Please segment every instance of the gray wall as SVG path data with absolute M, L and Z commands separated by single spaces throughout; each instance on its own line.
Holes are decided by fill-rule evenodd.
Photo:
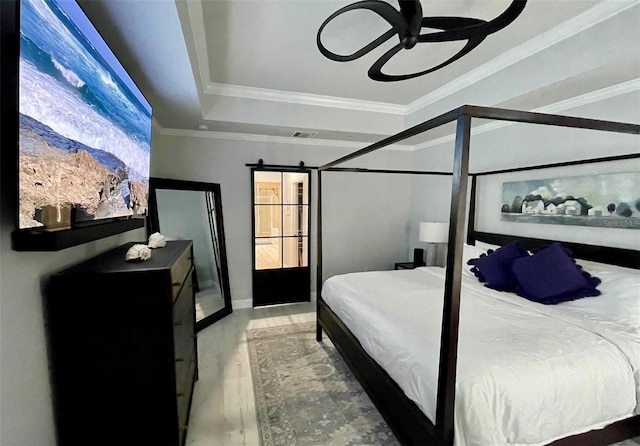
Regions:
M 14 229 L 4 207 L 0 232 L 0 428 L 0 444 L 4 446 L 46 446 L 55 444 L 55 436 L 44 327 L 42 289 L 43 281 L 51 274 L 112 248 L 130 241 L 145 240 L 146 235 L 143 228 L 54 253 L 38 252 L 16 252 L 11 250 L 10 233 Z M 91 290 L 86 290 L 89 298 Z
M 472 135 L 471 143 L 470 170 L 476 172 L 523 166 L 636 153 L 640 152 L 640 140 L 637 136 L 585 130 L 515 124 Z M 478 191 L 480 199 L 476 219 L 476 228 L 483 231 L 553 239 L 636 249 L 640 249 L 640 231 L 627 229 L 583 227 L 501 222 L 499 214 L 500 193 L 502 182 L 519 180 L 588 175 L 599 173 L 640 171 L 640 159 L 630 161 L 566 167 L 500 175 L 479 182 Z M 409 220 L 410 246 L 417 240 L 418 222 L 426 219 L 436 221 L 448 221 L 451 196 L 451 182 L 449 177 L 414 177 L 412 185 L 411 215 Z M 633 92 L 564 111 L 565 115 L 635 123 L 640 122 L 640 91 Z M 418 169 L 452 169 L 453 141 L 415 151 L 414 167 Z
M 251 188 L 250 169 L 245 165 L 263 159 L 266 164 L 298 165 L 303 160 L 308 167 L 324 164 L 354 150 L 349 148 L 324 147 L 275 143 L 223 140 L 200 137 L 155 135 L 151 162 L 153 176 L 214 183 L 220 183 L 221 189 L 231 292 L 235 307 L 250 305 L 251 293 L 252 244 L 251 239 Z M 323 175 L 323 226 L 332 236 L 325 236 L 324 255 L 326 268 L 325 275 L 343 272 L 392 267 L 394 262 L 407 259 L 406 219 L 409 214 L 411 177 L 402 175 L 391 177 L 372 174 L 342 174 L 332 173 Z M 359 160 L 359 166 L 382 168 L 408 168 L 413 154 L 402 151 L 384 151 Z M 315 290 L 316 252 L 315 242 L 316 228 L 317 181 L 315 170 L 312 174 L 311 256 L 312 290 Z

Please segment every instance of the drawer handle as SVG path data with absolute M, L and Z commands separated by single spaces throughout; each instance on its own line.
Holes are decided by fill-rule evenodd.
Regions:
M 184 362 L 184 358 L 180 357 L 178 358 L 177 359 L 176 357 L 175 362 Z
M 178 397 L 184 397 L 185 395 L 185 393 L 183 392 L 177 392 L 176 395 Z
M 185 431 L 189 428 L 188 427 L 186 424 L 185 426 L 179 427 L 179 431 Z
M 183 284 L 180 282 L 174 282 L 173 281 L 172 286 L 177 287 L 179 287 Z
M 183 324 L 183 322 L 181 321 L 176 321 L 175 323 L 174 321 L 174 326 L 182 326 Z

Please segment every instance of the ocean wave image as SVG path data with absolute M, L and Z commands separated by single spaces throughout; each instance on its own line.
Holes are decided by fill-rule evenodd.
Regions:
M 134 210 L 131 199 L 130 186 L 134 182 L 137 195 L 145 194 L 144 201 L 146 207 L 150 154 L 151 110 L 149 105 L 100 38 L 77 5 L 49 0 L 22 0 L 20 22 L 20 158 L 21 212 L 21 228 L 38 225 L 34 217 L 40 207 L 57 203 L 64 196 L 62 205 L 78 207 L 79 220 L 99 219 L 132 214 Z M 66 190 L 49 203 L 41 192 L 34 193 L 46 183 L 53 187 L 59 183 L 59 178 L 72 173 L 61 166 L 82 152 L 83 159 L 89 156 L 95 163 L 82 163 L 95 174 L 98 166 L 105 170 L 99 176 L 104 179 L 111 175 L 107 189 L 98 186 L 89 204 L 86 190 L 79 186 L 79 181 L 65 183 Z M 40 172 L 36 181 L 32 171 L 36 164 Z M 56 171 L 42 162 L 51 162 L 62 171 Z M 51 178 L 42 178 L 41 174 L 46 171 Z M 75 171 L 73 175 L 88 176 Z M 36 207 L 27 211 L 26 205 Z M 31 168 L 24 168 L 26 162 Z

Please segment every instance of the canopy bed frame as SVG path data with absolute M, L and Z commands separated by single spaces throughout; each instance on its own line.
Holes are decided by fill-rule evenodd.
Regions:
M 460 304 L 463 243 L 473 244 L 477 241 L 501 245 L 517 238 L 509 236 L 475 231 L 475 209 L 476 181 L 479 176 L 517 171 L 640 158 L 640 154 L 623 155 L 476 173 L 469 173 L 469 160 L 472 118 L 477 118 L 640 135 L 640 125 L 520 111 L 465 105 L 324 165 L 318 168 L 317 261 L 317 340 L 321 341 L 324 330 L 385 419 L 402 445 L 454 445 L 454 411 Z M 404 393 L 384 369 L 364 351 L 358 340 L 322 298 L 322 175 L 323 171 L 397 173 L 403 174 L 448 175 L 452 177 L 452 188 L 445 276 L 435 424 Z M 381 170 L 337 167 L 348 161 L 453 121 L 457 122 L 452 172 L 433 171 Z M 553 442 L 553 446 L 583 445 L 603 445 L 640 435 L 640 415 L 635 415 L 597 430 L 567 437 Z M 579 258 L 638 269 L 640 265 L 640 251 L 575 243 L 562 242 Z M 527 249 L 551 242 L 548 240 L 517 237 Z M 466 240 L 464 236 L 469 177 L 471 182 L 469 213 Z

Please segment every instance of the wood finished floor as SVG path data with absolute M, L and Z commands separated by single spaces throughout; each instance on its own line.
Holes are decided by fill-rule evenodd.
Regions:
M 240 309 L 218 322 L 198 334 L 199 368 L 199 379 L 196 383 L 189 422 L 186 444 L 190 446 L 260 446 L 253 389 L 245 331 L 249 328 L 257 328 L 315 321 L 315 302 L 308 303 L 253 309 Z M 640 445 L 640 436 L 634 439 L 621 442 L 616 446 L 633 446 Z
M 258 432 L 253 389 L 245 331 L 249 328 L 257 328 L 315 321 L 315 302 L 254 309 L 244 309 L 234 310 L 232 314 L 202 331 L 198 334 L 199 378 L 195 386 L 186 444 L 192 446 L 258 446 L 260 442 Z

